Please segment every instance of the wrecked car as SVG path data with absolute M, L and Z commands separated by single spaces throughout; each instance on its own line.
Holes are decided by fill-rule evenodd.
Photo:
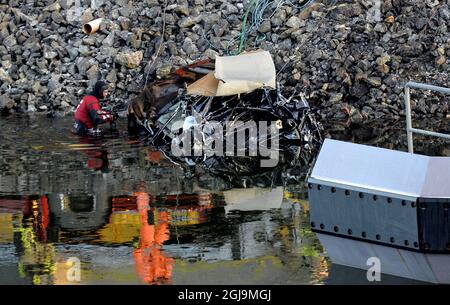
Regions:
M 279 184 L 284 178 L 295 177 L 295 171 L 310 164 L 317 154 L 322 142 L 322 126 L 315 118 L 303 94 L 295 92 L 288 96 L 284 95 L 281 88 L 276 83 L 276 71 L 270 53 L 263 51 L 255 51 L 236 56 L 218 57 L 214 60 L 205 60 L 178 69 L 166 79 L 149 84 L 138 97 L 128 105 L 128 129 L 131 134 L 140 135 L 151 145 L 158 147 L 172 162 L 185 165 L 189 168 L 201 168 L 211 175 L 221 178 L 235 186 L 244 187 Z

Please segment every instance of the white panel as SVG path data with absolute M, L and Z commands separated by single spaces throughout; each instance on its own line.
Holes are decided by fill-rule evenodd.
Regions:
M 450 198 L 450 158 L 446 157 L 431 157 L 430 160 L 427 172 L 425 183 L 421 192 L 421 197 L 428 198 Z
M 427 169 L 430 158 L 425 156 L 363 145 L 327 139 L 326 139 L 322 147 L 310 178 L 319 180 L 379 191 L 415 197 L 419 197 L 423 188 L 427 174 Z

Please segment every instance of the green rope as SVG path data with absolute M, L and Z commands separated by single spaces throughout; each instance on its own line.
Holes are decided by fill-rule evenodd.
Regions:
M 250 0 L 243 18 L 242 27 L 240 33 L 230 39 L 229 40 L 226 49 L 226 53 L 229 55 L 238 55 L 245 49 L 248 37 L 254 29 L 258 29 L 264 21 L 270 20 L 282 5 L 288 4 L 296 9 L 302 10 L 316 0 L 300 0 L 300 5 L 294 5 L 291 1 L 293 0 Z M 235 44 L 236 40 L 240 41 L 238 49 L 236 52 L 231 52 L 230 47 Z M 269 8 L 274 5 L 276 3 L 276 7 L 268 17 L 265 17 L 265 13 L 267 13 Z M 255 46 L 265 39 L 265 35 L 262 35 L 263 39 L 257 36 L 255 40 Z
M 240 43 L 238 51 L 237 55 L 238 54 L 240 54 L 243 50 L 246 38 L 246 29 L 248 16 L 252 7 L 252 6 L 256 4 L 258 0 L 251 0 L 251 1 L 248 7 L 244 16 L 240 37 Z

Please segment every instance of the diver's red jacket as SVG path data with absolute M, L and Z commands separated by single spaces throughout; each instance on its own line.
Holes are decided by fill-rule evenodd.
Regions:
M 114 120 L 112 114 L 101 109 L 100 102 L 95 96 L 90 95 L 83 98 L 83 99 L 78 106 L 75 113 L 75 120 L 76 120 L 85 125 L 85 127 L 89 129 L 95 127 L 100 124 L 106 123 Z

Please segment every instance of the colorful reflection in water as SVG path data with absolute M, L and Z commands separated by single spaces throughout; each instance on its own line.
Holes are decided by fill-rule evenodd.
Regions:
M 128 138 L 125 122 L 119 122 L 120 135 L 99 140 L 79 138 L 68 132 L 72 123 L 71 118 L 30 117 L 4 117 L 0 122 L 0 246 L 0 284 L 302 284 L 367 283 L 365 272 L 332 264 L 326 260 L 326 253 L 309 226 L 309 208 L 302 180 L 295 181 L 295 189 L 269 188 L 257 181 L 248 181 L 249 189 L 232 189 L 225 182 L 201 173 L 192 173 L 181 168 L 147 145 Z M 403 123 L 378 125 L 367 124 L 358 128 L 332 124 L 328 137 L 390 148 L 405 149 L 404 142 L 400 141 L 404 128 Z M 449 155 L 448 146 L 440 142 L 422 141 L 418 138 L 415 146 L 418 151 L 435 155 Z M 80 262 L 80 282 L 73 282 L 69 276 L 73 270 L 73 259 Z
M 310 230 L 303 228 L 307 223 L 305 212 L 299 203 L 284 198 L 293 195 L 280 189 L 254 189 L 248 191 L 253 195 L 242 198 L 241 190 L 210 193 L 206 192 L 163 195 L 149 193 L 144 185 L 139 185 L 133 194 L 112 197 L 102 194 L 89 195 L 55 194 L 22 197 L 6 196 L 0 197 L 0 251 L 5 254 L 0 260 L 0 266 L 10 270 L 15 267 L 15 272 L 9 271 L 9 279 L 0 277 L 4 283 L 61 284 L 114 283 L 178 284 L 203 283 L 224 283 L 237 280 L 266 283 L 320 283 L 327 275 L 327 265 L 316 239 Z M 73 256 L 81 261 L 81 282 L 70 282 L 67 276 L 73 266 L 68 262 Z M 253 204 L 252 211 L 241 212 L 239 204 Z M 225 201 L 231 197 L 230 205 Z M 271 199 L 264 202 L 263 197 Z

